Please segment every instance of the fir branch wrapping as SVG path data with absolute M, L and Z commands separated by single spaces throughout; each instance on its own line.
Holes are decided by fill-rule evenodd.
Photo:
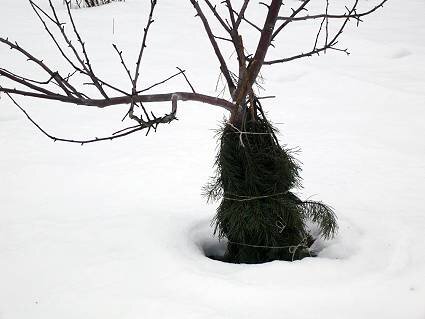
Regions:
M 218 238 L 228 238 L 228 245 L 224 261 L 235 263 L 260 263 L 275 260 L 295 260 L 310 256 L 309 248 L 314 241 L 306 228 L 306 222 L 310 220 L 318 224 L 321 236 L 328 239 L 333 237 L 337 230 L 336 216 L 330 207 L 320 202 L 303 201 L 294 194 L 293 190 L 301 187 L 300 164 L 293 156 L 293 151 L 286 149 L 279 144 L 275 134 L 277 130 L 263 117 L 259 117 L 254 121 L 245 120 L 243 131 L 226 122 L 218 132 L 220 145 L 216 160 L 216 174 L 204 188 L 204 193 L 209 200 L 221 201 L 213 222 Z

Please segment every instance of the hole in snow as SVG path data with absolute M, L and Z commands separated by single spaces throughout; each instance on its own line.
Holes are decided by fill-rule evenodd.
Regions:
M 227 246 L 227 239 L 219 240 L 213 234 L 213 228 L 212 228 L 209 220 L 204 220 L 197 223 L 190 229 L 189 234 L 191 240 L 197 248 L 197 252 L 210 259 L 225 262 L 224 257 Z M 346 240 L 341 239 L 342 234 L 338 234 L 338 238 L 331 241 L 327 241 L 320 239 L 319 232 L 314 224 L 309 225 L 309 230 L 314 240 L 314 241 L 309 248 L 310 256 L 313 257 L 324 257 L 330 259 L 345 259 L 355 254 Z M 341 229 L 345 230 L 340 232 L 345 236 L 350 232 L 345 223 L 341 221 Z
M 200 222 L 193 226 L 190 232 L 190 236 L 195 245 L 198 247 L 200 252 L 205 256 L 211 259 L 218 260 L 222 260 L 223 256 L 224 256 L 227 244 L 227 241 L 223 240 L 219 241 L 213 234 L 213 230 L 208 219 Z
M 223 257 L 225 253 L 227 244 L 224 240 L 218 241 L 220 240 L 216 239 L 214 240 L 210 240 L 202 242 L 201 245 L 202 250 L 205 256 L 211 259 L 216 260 L 223 261 Z

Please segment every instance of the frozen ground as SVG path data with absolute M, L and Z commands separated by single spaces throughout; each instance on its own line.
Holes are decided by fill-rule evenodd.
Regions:
M 319 256 L 296 262 L 275 262 L 259 265 L 239 265 L 225 264 L 205 258 L 202 250 L 217 246 L 209 224 L 216 206 L 205 204 L 200 195 L 202 186 L 211 174 L 215 151 L 214 130 L 223 116 L 222 110 L 196 103 L 180 104 L 179 121 L 148 137 L 138 134 L 114 142 L 83 146 L 54 143 L 38 133 L 3 94 L 0 104 L 0 319 L 175 318 L 394 318 L 425 319 L 425 255 L 424 240 L 425 212 L 423 201 L 425 190 L 425 108 L 425 2 L 421 0 L 390 1 L 386 7 L 366 20 L 357 30 L 353 25 L 340 44 L 351 49 L 351 56 L 334 53 L 288 64 L 265 72 L 267 94 L 277 94 L 277 99 L 268 101 L 266 107 L 282 132 L 282 143 L 303 148 L 299 158 L 304 164 L 304 197 L 314 196 L 336 207 L 341 230 L 335 240 L 318 243 L 323 248 Z M 214 94 L 217 63 L 188 1 L 161 0 L 158 7 L 159 18 L 154 26 L 144 72 L 144 84 L 152 83 L 173 72 L 176 65 L 186 68 L 198 90 Z M 147 1 L 128 0 L 120 3 L 89 10 L 76 10 L 75 15 L 89 46 L 97 70 L 124 87 L 127 80 L 110 45 L 113 40 L 124 50 L 129 61 L 136 54 Z M 60 136 L 87 137 L 104 135 L 119 127 L 124 106 L 104 111 L 19 99 L 27 109 L 47 130 Z M 62 63 L 24 0 L 1 0 L 0 32 L 31 48 L 51 63 Z M 0 64 L 31 75 L 31 65 L 0 48 Z M 309 31 L 301 27 L 281 48 L 288 49 Z M 183 89 L 182 80 L 170 83 L 164 90 Z M 63 14 L 62 1 L 56 0 L 58 5 Z M 116 33 L 111 33 L 113 19 Z M 107 31 L 99 32 L 99 24 Z

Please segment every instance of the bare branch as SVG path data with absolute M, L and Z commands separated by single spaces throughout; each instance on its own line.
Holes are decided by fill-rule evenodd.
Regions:
M 256 24 L 249 20 L 244 16 L 239 16 L 240 19 L 244 21 L 248 24 L 255 29 L 260 32 L 262 32 L 262 29 L 256 25 Z M 235 11 L 233 12 L 237 14 L 237 12 Z M 240 22 L 239 23 L 240 25 Z
M 197 93 L 196 92 L 194 88 L 191 83 L 187 77 L 185 73 L 185 71 L 184 71 L 178 67 L 176 67 L 181 73 L 184 77 L 187 83 L 191 89 L 193 93 Z
M 31 0 L 29 0 L 32 7 L 34 11 L 37 15 L 42 23 L 44 27 L 60 52 L 65 59 L 74 69 L 76 71 L 94 80 L 100 84 L 99 86 L 103 85 L 118 92 L 122 94 L 127 94 L 126 92 L 110 84 L 105 81 L 100 79 L 94 74 L 88 70 L 85 63 L 74 46 L 66 33 L 62 23 L 59 19 L 53 6 L 51 6 L 54 17 L 52 17 L 48 14 L 41 8 Z M 65 53 L 63 49 L 59 44 L 55 37 L 50 30 L 44 20 L 41 16 L 38 11 L 39 11 L 53 23 L 59 30 L 68 47 L 69 47 L 77 59 L 79 64 L 82 65 L 83 69 L 77 66 Z M 77 95 L 82 93 L 77 91 L 67 82 L 63 83 L 71 88 L 73 93 Z M 67 14 L 71 15 L 70 9 Z
M 293 12 L 291 16 L 290 17 L 291 19 L 293 18 L 299 13 L 304 10 L 305 10 L 306 5 L 312 0 L 304 0 L 304 2 L 295 10 L 293 10 Z M 291 20 L 287 20 L 281 24 L 274 32 L 272 36 L 272 40 L 278 35 L 280 31 L 288 25 L 291 21 Z
M 141 62 L 145 48 L 146 48 L 146 43 L 149 30 L 151 25 L 154 21 L 153 19 L 153 15 L 155 8 L 157 4 L 157 0 L 150 0 L 151 3 L 150 10 L 148 18 L 148 21 L 145 28 L 144 27 L 144 32 L 141 46 L 136 64 L 136 68 L 133 81 L 133 86 L 132 90 L 133 94 L 137 91 L 137 83 L 140 73 L 140 68 Z
M 17 51 L 27 58 L 27 60 L 36 63 L 40 67 L 53 78 L 54 78 L 57 83 L 63 90 L 67 95 L 71 95 L 70 90 L 76 95 L 78 96 L 78 92 L 66 81 L 63 79 L 57 71 L 53 71 L 48 67 L 46 65 L 42 60 L 37 58 L 24 49 L 20 46 L 19 46 L 17 42 L 13 43 L 10 40 L 0 37 L 0 42 L 5 44 L 9 46 L 13 50 Z
M 320 25 L 319 29 L 316 35 L 315 42 L 314 41 L 313 49 L 316 49 L 322 30 L 324 24 L 327 19 L 325 18 L 323 18 Z M 328 42 L 328 30 L 327 25 L 326 23 L 326 28 L 325 32 L 326 36 L 325 45 L 326 46 Z
M 94 73 L 90 62 L 89 57 L 85 48 L 85 44 L 82 39 L 76 27 L 71 11 L 70 6 L 70 2 L 66 1 L 66 5 L 68 14 L 70 20 L 75 34 L 80 45 L 82 49 L 83 54 L 85 58 L 85 64 L 77 53 L 77 57 L 84 68 L 93 82 L 95 86 L 99 91 L 104 98 L 108 98 L 107 94 L 102 87 Z M 58 17 L 57 19 L 56 11 L 53 5 L 51 0 L 49 0 L 50 6 L 57 22 L 60 23 Z M 60 25 L 58 25 L 62 31 L 64 28 Z M 64 30 L 62 34 L 65 34 Z M 76 52 L 75 48 L 73 52 Z
M 350 19 L 350 15 L 354 13 L 358 4 L 358 0 L 356 0 L 351 9 L 348 9 L 348 13 L 343 23 L 339 29 L 331 40 L 331 41 L 325 43 L 322 47 L 318 48 L 314 47 L 314 49 L 306 53 L 302 53 L 291 57 L 278 59 L 264 62 L 264 65 L 270 65 L 280 63 L 288 62 L 297 59 L 305 57 L 309 57 L 315 54 L 320 54 L 318 53 L 328 50 L 326 49 L 331 49 L 343 52 L 349 55 L 348 49 L 340 49 L 335 47 L 338 42 L 337 40 L 344 30 L 346 26 Z
M 162 123 L 169 123 L 176 119 L 175 115 L 176 107 L 174 102 L 173 104 L 173 109 L 171 113 L 159 118 L 155 118 L 146 122 L 139 123 L 139 125 L 130 127 L 119 131 L 114 133 L 110 136 L 100 138 L 96 137 L 92 139 L 81 140 L 73 139 L 61 138 L 54 136 L 43 129 L 28 113 L 9 93 L 5 93 L 12 101 L 25 115 L 32 124 L 41 132 L 46 136 L 55 142 L 58 141 L 72 143 L 80 144 L 82 145 L 97 142 L 108 140 L 112 140 L 123 137 L 144 129 L 148 128 L 150 130 L 153 126 L 156 131 L 157 126 Z
M 231 34 L 231 30 L 224 20 L 223 19 L 218 13 L 215 6 L 213 6 L 209 0 L 204 0 L 205 2 L 208 6 L 216 18 L 225 30 L 230 34 Z
M 230 0 L 225 0 L 226 5 L 228 9 L 230 18 L 232 25 L 232 29 L 236 31 L 237 32 L 236 22 L 234 14 L 234 9 L 233 11 L 232 5 Z
M 254 119 L 262 114 L 261 105 L 255 89 L 262 77 L 260 71 L 263 66 L 286 62 L 332 50 L 336 50 L 349 54 L 348 50 L 337 47 L 338 40 L 351 18 L 359 23 L 362 17 L 372 13 L 385 4 L 389 0 L 380 0 L 379 4 L 367 11 L 359 13 L 356 11 L 359 0 L 354 0 L 354 5 L 343 14 L 329 14 L 330 0 L 326 0 L 325 13 L 300 16 L 312 0 L 302 0 L 289 17 L 278 16 L 284 0 L 270 0 L 261 4 L 267 8 L 267 14 L 262 29 L 244 17 L 250 0 L 241 1 L 242 5 L 239 11 L 234 11 L 232 0 L 221 0 L 222 4 L 226 5 L 229 15 L 227 19 L 219 13 L 211 0 L 204 0 L 212 15 L 230 36 L 222 37 L 214 35 L 209 22 L 200 5 L 198 0 L 190 0 L 202 23 L 220 66 L 220 80 L 223 75 L 231 95 L 233 103 L 222 98 L 197 93 L 183 70 L 177 66 L 178 72 L 144 88 L 138 89 L 138 81 L 141 76 L 141 67 L 156 6 L 158 0 L 150 0 L 150 8 L 136 62 L 134 75 L 124 60 L 123 53 L 114 43 L 113 46 L 131 83 L 131 90 L 126 91 L 116 87 L 99 78 L 94 72 L 85 44 L 78 30 L 71 12 L 70 2 L 65 0 L 69 20 L 72 26 L 71 37 L 65 30 L 64 23 L 60 21 L 52 0 L 48 0 L 51 11 L 46 12 L 32 0 L 28 0 L 33 10 L 62 56 L 73 69 L 65 78 L 16 43 L 0 37 L 0 43 L 9 46 L 11 50 L 18 52 L 45 72 L 50 77 L 45 81 L 39 81 L 16 74 L 4 68 L 0 68 L 0 76 L 9 80 L 13 84 L 8 87 L 0 86 L 0 91 L 5 93 L 40 131 L 51 139 L 76 143 L 87 143 L 118 138 L 146 128 L 146 134 L 157 129 L 160 124 L 168 123 L 176 119 L 177 105 L 178 101 L 196 101 L 224 108 L 231 113 L 229 121 L 233 125 L 242 125 L 248 113 Z M 85 140 L 59 139 L 49 134 L 41 128 L 15 100 L 13 96 L 24 96 L 70 104 L 101 108 L 124 104 L 129 105 L 126 115 L 138 124 L 120 130 L 107 137 Z M 265 61 L 268 51 L 277 35 L 291 22 L 311 20 L 321 20 L 312 49 L 293 56 Z M 242 20 L 261 33 L 254 55 L 246 51 L 243 38 L 239 31 Z M 147 94 L 147 92 L 181 75 L 192 91 L 155 94 Z M 239 66 L 239 74 L 235 74 L 229 68 L 217 42 L 218 39 L 233 43 Z M 70 77 L 79 72 L 86 82 L 82 85 L 94 85 L 101 94 L 100 98 L 90 97 L 70 84 Z M 145 107 L 148 103 L 171 102 L 171 113 L 157 116 Z M 342 19 L 340 26 L 331 38 L 329 32 L 329 23 L 331 19 Z M 118 96 L 107 96 L 106 88 L 119 92 Z M 71 39 L 76 38 L 79 44 L 73 45 Z M 225 84 L 222 93 L 227 89 Z M 52 87 L 56 84 L 60 89 Z
M 235 24 L 235 28 L 238 29 L 242 20 L 243 18 L 244 20 L 244 15 L 250 1 L 251 0 L 244 0 L 244 2 L 239 13 L 237 13 L 238 18 L 237 19 Z
M 207 34 L 216 55 L 220 63 L 220 68 L 225 78 L 229 88 L 231 95 L 235 89 L 235 85 L 231 77 L 226 63 L 221 52 L 210 27 L 208 21 L 199 5 L 199 3 L 195 0 L 190 0 L 202 22 L 205 30 Z
M 216 37 L 216 39 L 232 43 L 234 42 L 230 39 L 218 36 L 214 36 L 215 39 Z
M 70 60 L 61 47 L 52 33 L 48 27 L 46 23 L 38 11 L 42 12 L 46 17 L 54 23 L 56 24 L 56 22 L 43 10 L 36 4 L 31 0 L 29 0 L 31 6 L 33 10 L 36 14 L 41 22 L 43 24 L 44 28 L 49 35 L 52 40 L 53 41 L 63 57 L 68 61 L 75 70 L 75 66 L 74 63 Z M 62 82 L 59 75 L 58 79 L 59 83 L 57 80 L 58 85 L 62 88 L 67 95 L 69 95 L 69 88 L 74 94 L 78 95 L 79 94 L 76 89 L 72 86 L 66 81 L 66 83 Z
M 325 32 L 326 36 L 325 40 L 325 44 L 329 43 L 328 42 L 329 34 L 329 18 L 323 18 L 326 19 Z M 326 0 L 326 6 L 325 13 L 327 16 L 329 9 L 329 0 Z M 313 47 L 316 48 L 316 45 Z
M 0 76 L 3 76 L 15 82 L 23 85 L 29 88 L 44 94 L 50 95 L 55 94 L 55 93 L 49 90 L 43 88 L 28 81 L 27 81 L 21 77 L 13 74 L 4 69 L 0 69 Z
M 127 74 L 132 84 L 133 84 L 133 79 L 131 75 L 130 71 L 125 62 L 123 58 L 123 52 L 119 50 L 116 44 L 112 44 L 113 47 L 119 56 L 121 63 Z
M 179 70 L 180 71 L 170 76 L 163 80 L 153 84 L 146 88 L 136 92 L 136 94 L 139 94 L 148 91 L 153 88 L 162 84 L 163 84 L 177 76 L 181 74 L 184 74 L 185 70 L 180 70 L 182 69 L 178 68 Z
M 50 83 L 57 85 L 58 84 L 52 81 L 53 80 L 54 80 L 52 76 L 50 76 L 48 80 L 44 81 L 39 81 L 27 78 L 16 74 L 8 70 L 1 68 L 0 69 L 0 70 L 7 73 L 17 77 L 24 81 L 28 81 L 26 82 L 42 85 L 46 85 Z M 66 78 L 71 77 L 71 73 L 68 77 Z M 64 80 L 66 80 L 65 78 Z
M 355 12 L 354 12 L 350 14 L 342 14 L 338 15 L 336 14 L 332 14 L 324 13 L 326 14 L 308 15 L 300 17 L 278 17 L 278 20 L 293 21 L 301 21 L 317 19 L 323 18 L 334 19 L 343 19 L 350 18 L 359 19 L 364 16 L 368 15 L 374 12 L 383 6 L 388 0 L 384 0 L 379 3 L 379 4 L 375 6 L 371 9 L 367 11 L 359 13 Z
M 186 92 L 180 92 L 157 94 L 138 95 L 134 96 L 128 95 L 116 97 L 111 97 L 107 99 L 91 99 L 87 98 L 83 99 L 57 94 L 45 94 L 2 87 L 0 91 L 1 92 L 17 95 L 39 98 L 42 99 L 58 101 L 66 103 L 103 108 L 116 105 L 127 104 L 142 102 L 148 103 L 149 102 L 167 102 L 172 101 L 172 96 L 175 95 L 179 101 L 196 101 L 212 105 L 221 107 L 229 111 L 233 111 L 235 107 L 233 103 L 223 99 L 198 93 Z

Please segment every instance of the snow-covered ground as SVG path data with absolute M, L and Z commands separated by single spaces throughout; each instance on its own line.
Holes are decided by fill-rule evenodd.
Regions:
M 302 196 L 320 199 L 334 207 L 339 217 L 340 231 L 334 240 L 319 243 L 322 249 L 318 257 L 290 263 L 279 261 L 258 265 L 226 264 L 205 258 L 204 250 L 218 245 L 209 226 L 216 206 L 206 204 L 201 196 L 201 188 L 212 173 L 216 143 L 213 132 L 225 115 L 221 109 L 188 101 L 179 105 L 179 120 L 147 137 L 137 134 L 120 140 L 83 146 L 53 142 L 40 134 L 3 94 L 0 104 L 0 319 L 177 318 L 425 318 L 425 253 L 424 242 L 425 212 L 423 201 L 425 190 L 425 25 L 423 0 L 391 1 L 357 28 L 353 25 L 344 33 L 341 46 L 350 48 L 350 57 L 334 52 L 264 70 L 266 94 L 276 95 L 277 99 L 265 101 L 265 107 L 281 131 L 281 141 L 290 146 L 300 146 L 304 181 Z M 176 66 L 184 67 L 198 91 L 213 94 L 218 73 L 217 62 L 189 1 L 160 0 L 143 69 L 143 84 L 153 83 L 173 73 Z M 129 0 L 93 9 L 75 10 L 74 15 L 87 42 L 96 71 L 125 88 L 128 81 L 111 46 L 114 41 L 122 48 L 128 61 L 133 61 L 138 49 L 148 1 Z M 118 127 L 126 106 L 101 110 L 19 98 L 27 110 L 46 130 L 59 136 L 80 138 L 106 135 Z M 25 0 L 2 0 L 0 8 L 0 34 L 15 40 L 52 64 L 65 67 Z M 34 76 L 40 75 L 29 64 L 5 48 L 0 48 L 0 65 Z M 311 30 L 297 26 L 277 50 L 288 51 Z M 188 90 L 182 79 L 167 83 L 161 90 Z M 254 2 L 252 16 L 262 14 Z M 65 13 L 61 0 L 56 0 L 60 13 Z M 152 107 L 164 111 L 170 107 L 166 105 Z

